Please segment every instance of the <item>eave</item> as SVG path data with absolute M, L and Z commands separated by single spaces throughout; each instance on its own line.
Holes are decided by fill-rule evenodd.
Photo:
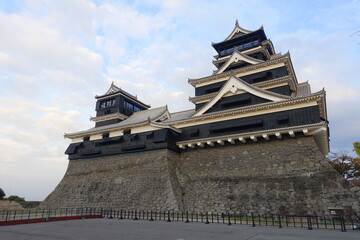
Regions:
M 240 52 L 243 54 L 249 55 L 260 52 L 264 53 L 265 57 L 266 56 L 269 60 L 271 55 L 270 54 L 264 45 L 263 44 L 262 46 L 263 42 L 267 42 L 266 41 L 262 41 L 260 46 L 259 46 L 242 51 Z M 228 58 L 232 55 L 230 54 L 219 58 L 219 55 L 215 55 L 213 56 L 216 60 L 213 61 L 214 64 L 217 64 L 219 62 L 226 61 L 224 60 Z
M 284 84 L 289 84 L 289 86 L 292 79 L 292 77 L 290 76 L 286 76 L 282 77 L 266 81 L 253 84 L 252 85 L 257 87 L 260 88 L 266 89 L 270 88 L 275 85 Z M 211 94 L 200 95 L 202 96 L 189 97 L 189 101 L 195 104 L 201 101 L 201 102 L 205 102 L 210 100 L 215 97 L 217 93 L 209 93 Z M 226 81 L 225 79 L 224 83 Z
M 255 70 L 260 70 L 267 67 L 281 63 L 285 63 L 285 65 L 291 65 L 290 55 L 291 54 L 287 53 L 281 57 L 269 60 L 262 63 L 260 63 L 253 65 L 248 66 L 241 68 L 223 72 L 223 73 L 211 75 L 206 77 L 195 79 L 188 79 L 188 84 L 189 82 L 192 86 L 197 87 L 197 85 L 209 82 L 223 78 L 230 77 L 231 75 L 235 75 Z M 294 80 L 293 89 L 296 89 L 297 81 L 296 76 L 295 74 L 292 66 L 286 66 L 289 72 L 289 76 L 294 76 Z M 242 76 L 246 76 L 244 73 Z
M 321 122 L 319 123 L 281 128 L 259 131 L 243 133 L 227 135 L 220 136 L 208 138 L 196 139 L 194 140 L 180 141 L 175 144 L 181 149 L 193 148 L 198 147 L 202 148 L 206 146 L 212 147 L 216 145 L 223 145 L 226 143 L 234 144 L 237 143 L 256 142 L 262 139 L 269 141 L 272 136 L 274 136 L 278 139 L 282 139 L 284 135 L 288 135 L 291 137 L 295 137 L 297 133 L 302 134 L 306 136 L 313 136 L 320 150 L 325 156 L 329 151 L 328 139 L 327 126 L 327 122 Z
M 274 55 L 276 53 L 275 50 L 274 46 L 271 40 L 268 39 L 261 42 L 261 44 L 262 46 L 269 45 Z
M 236 38 L 224 39 L 226 40 L 217 43 L 213 43 L 211 44 L 214 49 L 218 51 L 218 49 L 222 47 L 227 45 L 231 45 L 234 41 L 234 43 L 238 41 L 241 38 L 245 38 L 253 36 L 251 35 L 255 35 L 259 34 L 261 39 L 261 41 L 266 40 L 267 38 L 264 31 L 263 26 L 260 27 L 260 28 L 254 31 L 248 32 L 244 34 L 243 35 Z M 233 32 L 235 30 L 234 28 Z
M 145 108 L 151 108 L 151 105 L 146 104 L 138 100 L 137 97 L 130 94 L 122 90 L 119 90 L 119 91 L 108 94 L 106 95 L 96 96 L 94 97 L 98 100 L 106 99 L 110 97 L 119 96 L 119 95 L 130 98 L 131 100 Z
M 290 106 L 295 106 L 298 104 L 307 103 L 321 100 L 324 96 L 325 91 L 320 91 L 318 92 L 306 97 L 297 98 L 293 98 L 281 101 L 275 102 L 270 102 L 264 103 L 248 106 L 227 110 L 220 111 L 211 113 L 207 113 L 199 116 L 193 116 L 189 118 L 175 121 L 169 121 L 169 123 L 175 126 L 183 125 L 189 123 L 196 124 L 196 122 L 207 120 L 214 120 L 218 118 L 223 118 L 229 116 L 242 114 L 253 113 L 260 114 L 264 110 L 268 110 Z M 237 116 L 238 119 L 242 116 Z
M 64 137 L 69 139 L 85 137 L 91 135 L 93 135 L 107 133 L 115 131 L 131 129 L 138 127 L 150 126 L 161 129 L 170 129 L 174 131 L 174 132 L 181 133 L 182 131 L 181 129 L 177 128 L 170 124 L 161 124 L 151 121 L 147 120 L 145 121 L 140 123 L 122 126 L 120 127 L 110 127 L 105 129 L 101 129 L 97 130 L 96 128 L 86 131 L 79 132 L 75 133 L 65 133 Z
M 268 58 L 266 59 L 270 59 L 272 55 L 271 56 L 265 45 L 270 44 L 272 51 L 275 51 L 270 40 L 265 40 L 260 43 L 260 46 L 254 47 L 256 48 L 251 48 L 243 51 L 239 51 L 243 54 L 250 55 L 256 53 L 261 52 Z M 226 61 L 229 57 L 230 59 L 231 54 L 224 56 L 219 58 L 219 55 L 212 56 L 217 60 L 213 60 L 213 64 L 216 66 L 220 63 Z
M 198 110 L 197 110 L 193 116 L 199 116 L 204 114 L 226 94 L 230 92 L 234 94 L 244 91 L 249 93 L 260 97 L 274 102 L 278 102 L 282 101 L 286 99 L 290 99 L 290 96 L 287 96 L 276 93 L 270 92 L 254 86 L 235 76 L 231 76 L 221 88 L 217 93 L 215 97 Z
M 92 128 L 88 130 L 76 132 L 74 133 L 65 133 L 64 136 L 66 138 L 70 138 L 70 139 L 89 136 L 90 135 L 113 132 L 114 131 L 131 129 L 136 127 L 140 127 L 148 125 L 151 123 L 156 125 L 157 126 L 162 126 L 167 129 L 167 126 L 171 126 L 171 124 L 165 123 L 167 124 L 156 123 L 154 122 L 163 118 L 165 119 L 171 116 L 166 105 L 165 107 L 157 108 L 160 109 L 162 108 L 165 109 L 154 116 L 152 116 L 151 120 L 150 118 L 131 124 L 124 124 L 125 122 L 118 123 L 99 127 Z M 145 110 L 148 111 L 152 111 L 150 110 Z M 136 112 L 139 113 L 141 112 Z
M 97 117 L 91 117 L 90 120 L 96 122 L 100 122 L 108 120 L 117 119 L 124 120 L 128 118 L 129 117 L 125 115 L 120 113 L 116 113 L 112 114 L 109 114 Z

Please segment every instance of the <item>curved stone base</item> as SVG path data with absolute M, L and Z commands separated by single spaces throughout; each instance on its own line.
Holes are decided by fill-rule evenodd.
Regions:
M 328 207 L 341 206 L 359 212 L 360 189 L 352 185 L 341 177 L 330 165 L 320 152 L 312 137 L 302 137 L 289 139 L 195 149 L 183 152 L 179 154 L 168 150 L 160 150 L 70 161 L 68 169 L 63 179 L 53 192 L 49 195 L 41 205 L 42 208 L 73 207 L 105 207 L 146 210 L 214 211 L 220 212 L 229 210 L 236 211 L 264 213 L 305 214 L 321 214 L 328 211 Z
M 43 202 L 40 207 L 45 208 L 76 207 L 101 207 L 135 209 L 146 209 L 163 210 L 172 209 L 177 210 L 182 208 L 178 201 L 177 179 L 174 176 L 174 159 L 177 155 L 167 150 L 156 150 L 146 152 L 125 154 L 112 156 L 69 161 L 68 169 L 64 177 L 60 183 L 55 189 Z

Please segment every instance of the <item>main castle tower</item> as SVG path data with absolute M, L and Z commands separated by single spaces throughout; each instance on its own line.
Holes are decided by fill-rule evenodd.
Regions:
M 65 176 L 56 188 L 42 203 L 41 207 L 105 207 L 150 210 L 209 211 L 252 211 L 262 213 L 276 213 L 280 212 L 293 214 L 322 213 L 329 207 L 340 206 L 359 211 L 360 190 L 346 181 L 332 168 L 324 157 L 329 151 L 329 135 L 325 91 L 311 92 L 309 82 L 298 83 L 289 53 L 284 54 L 276 53 L 272 42 L 266 37 L 263 27 L 253 31 L 242 29 L 236 21 L 234 29 L 224 41 L 212 44 L 217 53 L 213 62 L 217 69 L 211 75 L 187 81 L 195 88 L 195 96 L 188 99 L 195 105 L 195 109 L 179 112 L 169 113 L 167 106 L 152 109 L 132 95 L 112 84 L 104 95 L 96 97 L 96 117 L 91 118 L 95 123 L 95 127 L 88 130 L 65 134 L 72 142 L 65 153 L 69 155 L 69 165 Z

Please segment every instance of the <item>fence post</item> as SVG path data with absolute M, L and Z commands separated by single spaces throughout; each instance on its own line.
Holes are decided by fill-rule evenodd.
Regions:
M 150 220 L 148 221 L 154 221 L 153 217 L 152 213 L 153 215 L 153 211 L 151 210 L 150 216 Z
M 326 215 L 324 213 L 324 219 L 325 225 L 325 229 L 327 229 L 327 224 Z
M 138 220 L 137 213 L 137 208 L 135 211 L 135 218 L 132 220 Z
M 190 222 L 188 216 L 188 211 L 186 211 L 186 219 L 185 223 L 189 223 Z
M 205 224 L 209 224 L 208 213 L 207 211 L 206 213 L 206 220 Z
M 17 213 L 16 209 L 14 212 L 13 221 L 16 219 L 16 211 Z
M 340 220 L 341 230 L 342 232 L 346 232 L 345 220 L 343 214 L 340 215 Z
M 112 217 L 113 211 L 111 207 L 110 211 L 110 215 L 109 219 L 113 219 L 113 215 Z
M 279 228 L 282 228 L 281 219 L 280 213 L 278 216 L 279 226 Z
M 254 215 L 255 214 L 251 213 L 252 221 L 252 227 L 253 227 L 257 226 L 255 224 Z
M 123 217 L 123 209 L 120 210 L 120 215 L 119 220 L 125 219 Z
M 312 227 L 311 216 L 307 215 L 307 216 L 308 230 L 312 230 Z
M 168 217 L 167 222 L 171 222 L 170 215 L 170 211 L 168 209 L 168 214 L 167 215 Z

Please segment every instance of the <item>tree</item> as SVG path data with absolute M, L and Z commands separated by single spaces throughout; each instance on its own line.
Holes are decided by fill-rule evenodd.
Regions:
M 2 188 L 0 188 L 0 200 L 2 200 L 5 196 L 6 195 Z
M 360 157 L 360 142 L 354 142 L 353 145 L 353 151 L 357 153 L 355 154 L 359 155 L 357 156 Z
M 18 195 L 12 195 L 7 198 L 5 199 L 11 201 L 15 201 L 20 202 L 25 201 L 25 198 L 17 196 Z
M 334 169 L 338 172 L 346 179 L 350 179 L 359 178 L 360 176 L 360 158 L 356 158 L 349 156 L 346 151 L 342 151 L 338 152 L 331 152 L 328 156 L 327 158 Z

